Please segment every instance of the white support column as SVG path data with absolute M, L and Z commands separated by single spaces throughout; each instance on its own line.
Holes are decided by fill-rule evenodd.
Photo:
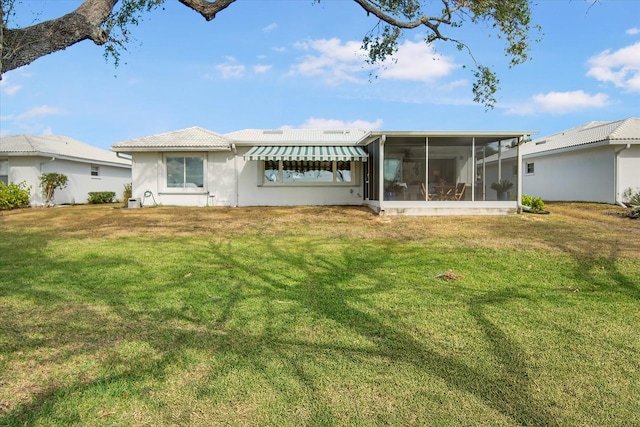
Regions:
M 501 156 L 502 152 L 501 147 L 501 142 L 503 141 L 498 141 L 498 182 L 500 182 L 502 178 L 502 161 Z
M 482 200 L 486 202 L 486 150 L 486 146 L 483 146 L 483 150 L 482 169 Z
M 472 170 L 471 196 L 471 202 L 475 201 L 475 192 L 477 175 L 476 171 L 477 167 L 476 157 L 475 142 L 475 137 L 472 137 L 472 154 L 471 158 Z
M 517 198 L 516 196 L 518 211 L 520 214 L 520 206 L 522 206 L 522 164 L 523 158 L 522 160 L 521 144 L 525 142 L 526 136 L 523 135 L 520 139 L 517 144 L 517 182 L 516 186 L 517 190 Z
M 428 201 L 429 185 L 428 179 L 429 177 L 429 137 L 425 137 L 425 177 L 424 175 L 425 183 L 425 193 L 424 195 L 425 201 Z
M 384 154 L 386 138 L 386 135 L 382 135 L 380 141 L 380 153 L 379 158 L 380 162 L 379 167 L 379 197 L 380 209 L 383 210 L 384 196 Z

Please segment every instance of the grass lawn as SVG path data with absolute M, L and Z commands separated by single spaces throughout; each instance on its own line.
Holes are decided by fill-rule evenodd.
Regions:
M 274 208 L 151 208 L 128 210 L 110 205 L 0 211 L 0 426 L 137 425 L 240 425 L 245 426 L 362 425 L 640 425 L 640 222 L 615 216 L 616 206 L 582 204 L 548 204 L 551 215 L 519 215 L 492 217 L 377 217 L 365 209 L 336 207 Z

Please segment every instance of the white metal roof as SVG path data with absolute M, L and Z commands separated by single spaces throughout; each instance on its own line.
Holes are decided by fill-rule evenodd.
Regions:
M 130 167 L 131 161 L 117 156 L 116 153 L 101 149 L 68 137 L 60 135 L 14 135 L 10 136 L 0 137 L 0 156 L 4 155 L 11 156 L 42 156 L 63 158 L 71 160 L 100 163 L 104 163 L 115 164 Z
M 523 157 L 547 154 L 556 150 L 571 150 L 591 147 L 596 144 L 602 145 L 615 144 L 640 144 L 640 118 L 629 118 L 621 120 L 608 122 L 602 121 L 592 121 L 573 128 L 527 142 L 520 147 Z M 505 160 L 516 156 L 516 149 L 508 149 L 501 154 L 501 158 Z M 486 163 L 498 160 L 498 155 L 494 154 L 486 158 Z
M 591 122 L 554 134 L 533 140 L 523 145 L 522 149 L 523 155 L 527 155 L 561 149 L 577 148 L 584 145 L 599 143 L 608 144 L 618 144 L 623 143 L 640 144 L 640 118 L 628 118 L 622 120 L 609 122 L 597 121 Z
M 272 144 L 283 145 L 323 145 L 330 144 L 335 145 L 346 144 L 356 144 L 369 134 L 369 131 L 354 129 L 336 129 L 332 130 L 328 129 L 275 129 L 271 130 L 257 129 L 246 129 L 225 134 L 227 138 L 234 143 L 241 145 L 268 145 Z
M 230 151 L 231 147 L 227 138 L 217 133 L 198 127 L 191 127 L 185 129 L 129 140 L 111 144 L 111 150 L 125 153 L 143 151 L 191 151 L 198 150 L 209 151 L 213 150 Z

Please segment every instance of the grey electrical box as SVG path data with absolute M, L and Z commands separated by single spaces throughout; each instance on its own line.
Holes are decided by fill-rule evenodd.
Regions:
M 141 208 L 141 203 L 140 199 L 136 198 L 129 198 L 128 201 L 128 208 L 130 209 Z

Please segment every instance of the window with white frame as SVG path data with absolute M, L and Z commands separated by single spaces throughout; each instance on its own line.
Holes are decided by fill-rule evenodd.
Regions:
M 8 164 L 8 160 L 4 159 L 6 160 L 0 160 L 0 182 L 1 182 L 7 185 L 9 184 L 8 179 L 8 168 L 9 168 Z
M 166 169 L 166 185 L 168 189 L 189 188 L 204 188 L 204 156 L 200 155 L 167 155 L 165 159 Z
M 343 185 L 354 184 L 354 177 L 353 173 L 354 165 L 352 161 L 329 161 L 267 160 L 263 162 L 263 183 L 267 185 L 275 185 L 279 184 L 288 185 L 297 184 L 304 185 L 317 184 L 321 185 L 338 184 Z
M 99 177 L 100 175 L 100 170 L 99 166 L 95 165 L 91 165 L 91 169 L 90 173 L 91 177 Z
M 535 170 L 534 164 L 533 162 L 529 162 L 527 163 L 526 164 L 526 174 L 534 174 Z

